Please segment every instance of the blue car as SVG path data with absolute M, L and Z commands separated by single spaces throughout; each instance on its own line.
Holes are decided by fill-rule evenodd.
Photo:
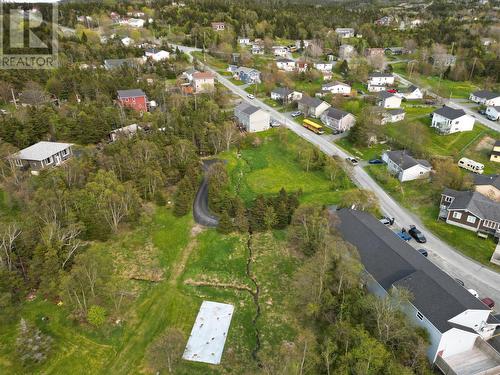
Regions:
M 407 242 L 411 240 L 412 238 L 404 228 L 400 231 L 395 233 L 395 234 L 403 240 Z
M 380 159 L 370 159 L 368 163 L 373 165 L 382 164 L 383 164 L 383 161 Z

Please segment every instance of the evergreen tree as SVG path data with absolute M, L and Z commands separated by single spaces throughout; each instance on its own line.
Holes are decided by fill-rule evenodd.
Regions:
M 250 223 L 252 230 L 258 231 L 265 229 L 264 219 L 266 210 L 266 201 L 263 195 L 259 195 L 254 202 L 250 212 Z
M 191 200 L 187 192 L 183 191 L 179 191 L 176 195 L 174 203 L 174 215 L 179 217 L 185 215 L 189 212 L 190 208 L 190 204 Z
M 277 215 L 272 205 L 268 205 L 265 209 L 265 211 L 263 219 L 264 225 L 264 229 L 269 230 L 273 228 L 277 223 Z
M 240 198 L 236 198 L 234 202 L 234 206 L 235 218 L 234 222 L 235 226 L 239 232 L 244 233 L 248 232 L 249 226 L 248 220 L 245 207 L 242 200 Z
M 224 234 L 228 234 L 232 232 L 233 230 L 233 226 L 229 215 L 226 210 L 220 217 L 219 223 L 217 227 L 217 231 L 220 233 Z

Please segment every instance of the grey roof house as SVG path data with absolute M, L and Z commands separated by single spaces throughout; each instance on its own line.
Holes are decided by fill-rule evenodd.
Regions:
M 382 159 L 387 165 L 388 171 L 393 174 L 402 182 L 429 177 L 432 167 L 428 161 L 414 158 L 404 150 L 399 150 L 397 151 L 387 151 L 382 155 Z
M 321 121 L 328 127 L 332 129 L 337 132 L 344 132 L 350 129 L 355 123 L 355 117 L 350 113 L 331 107 L 322 113 L 321 117 Z
M 30 168 L 33 174 L 38 174 L 39 171 L 48 167 L 57 166 L 61 164 L 72 156 L 72 145 L 74 144 L 42 141 L 21 150 L 15 154 L 11 155 L 10 160 L 14 162 L 15 165 L 21 168 Z
M 298 105 L 298 109 L 303 112 L 305 116 L 309 116 L 315 118 L 320 117 L 323 112 L 327 110 L 331 105 L 319 99 L 311 97 L 307 95 L 303 95 L 301 99 L 299 100 Z
M 269 129 L 270 125 L 270 114 L 262 109 L 246 102 L 243 102 L 237 106 L 234 111 L 234 114 L 238 121 L 241 126 L 244 127 L 247 132 L 256 132 L 263 131 Z
M 495 372 L 500 362 L 500 355 L 488 343 L 500 323 L 491 314 L 491 310 L 448 275 L 398 236 L 373 216 L 366 212 L 347 209 L 342 209 L 335 212 L 333 222 L 342 238 L 356 247 L 365 272 L 363 277 L 367 290 L 379 297 L 388 296 L 390 292 L 405 289 L 410 292 L 410 301 L 401 309 L 414 324 L 425 329 L 429 333 L 430 344 L 427 354 L 430 361 L 441 369 L 456 371 L 447 373 L 465 374 L 458 369 L 464 365 L 483 371 L 489 370 Z

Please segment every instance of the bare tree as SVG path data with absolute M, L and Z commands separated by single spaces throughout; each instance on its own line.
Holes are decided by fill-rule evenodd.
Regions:
M 14 260 L 15 242 L 20 235 L 22 231 L 17 223 L 8 223 L 10 224 L 3 223 L 0 227 L 0 265 L 10 271 L 13 269 Z

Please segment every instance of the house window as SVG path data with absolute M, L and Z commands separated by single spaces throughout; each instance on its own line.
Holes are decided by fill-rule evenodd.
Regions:
M 483 222 L 483 226 L 488 228 L 495 229 L 497 225 L 497 223 L 493 221 L 488 220 L 484 220 Z
M 62 152 L 62 155 L 65 156 L 68 154 L 68 150 L 66 149 L 65 148 Z
M 44 160 L 44 164 L 51 164 L 52 162 L 52 157 L 50 157 Z
M 462 214 L 459 212 L 453 212 L 453 218 L 458 220 L 461 219 Z
M 416 315 L 419 320 L 423 320 L 424 317 L 422 313 L 418 311 Z
M 452 202 L 453 198 L 448 196 L 445 196 L 444 199 L 445 202 Z
M 475 224 L 476 220 L 476 217 L 471 215 L 470 214 L 467 218 L 467 222 L 473 224 Z

